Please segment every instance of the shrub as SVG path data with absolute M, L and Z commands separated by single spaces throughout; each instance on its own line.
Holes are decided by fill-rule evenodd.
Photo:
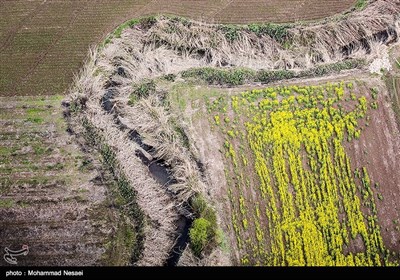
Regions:
M 163 76 L 164 79 L 168 81 L 172 81 L 171 82 L 175 81 L 176 77 L 176 75 L 174 74 L 167 74 Z
M 191 77 L 194 78 L 198 78 L 207 82 L 210 84 L 217 84 L 221 85 L 225 84 L 230 85 L 241 85 L 250 80 L 255 74 L 254 70 L 242 68 L 232 69 L 227 70 L 225 69 L 218 69 L 209 67 L 200 68 L 192 69 L 182 72 L 182 77 L 185 78 Z
M 233 25 L 223 25 L 219 28 L 224 32 L 226 38 L 230 41 L 232 42 L 238 39 L 239 35 L 240 27 Z
M 203 250 L 207 245 L 209 241 L 209 239 L 211 224 L 209 221 L 204 218 L 199 218 L 195 220 L 194 220 L 192 228 L 190 230 L 189 234 L 191 242 L 191 246 L 193 250 L 195 255 L 200 256 Z
M 338 73 L 343 70 L 348 70 L 358 68 L 360 68 L 365 65 L 365 60 L 361 59 L 350 59 L 344 61 L 328 64 L 321 64 L 307 70 L 304 70 L 299 73 L 299 77 L 314 76 L 321 76 L 326 75 L 332 73 Z
M 365 60 L 361 59 L 350 59 L 345 61 L 329 64 L 318 65 L 312 68 L 296 72 L 292 70 L 260 70 L 256 71 L 246 68 L 240 68 L 230 69 L 206 67 L 198 68 L 193 68 L 182 72 L 181 74 L 183 79 L 192 78 L 203 80 L 209 84 L 233 86 L 241 85 L 246 83 L 253 82 L 269 83 L 281 80 L 296 78 L 321 76 L 333 73 L 339 73 L 340 71 L 361 68 L 365 65 Z
M 192 211 L 196 217 L 200 217 L 207 207 L 207 203 L 201 195 L 196 195 L 192 198 L 191 203 Z
M 255 79 L 257 82 L 268 83 L 285 79 L 290 79 L 295 77 L 295 72 L 286 70 L 278 70 L 274 71 L 264 70 L 260 70 L 259 72 L 258 70 L 257 76 Z
M 375 102 L 371 102 L 371 104 L 370 104 L 372 109 L 377 109 L 378 108 L 378 104 Z
M 208 247 L 209 248 L 213 246 L 217 243 L 218 236 L 217 235 L 217 229 L 218 229 L 216 213 L 211 207 L 209 207 L 205 199 L 199 194 L 196 194 L 191 200 L 190 204 L 193 212 L 196 218 L 194 221 L 189 233 L 191 246 L 195 255 L 200 257 L 202 252 Z
M 228 40 L 232 42 L 238 39 L 240 31 L 249 31 L 254 33 L 259 36 L 265 35 L 269 36 L 276 41 L 282 44 L 290 42 L 290 38 L 288 30 L 291 26 L 287 24 L 278 24 L 268 23 L 266 24 L 251 24 L 246 27 L 237 26 L 233 25 L 221 25 L 220 28 L 225 35 Z
M 276 41 L 282 44 L 288 41 L 289 39 L 289 33 L 288 31 L 290 27 L 290 25 L 286 24 L 278 24 L 268 23 L 266 24 L 251 24 L 248 26 L 248 30 L 258 35 L 259 36 L 263 35 L 267 35 L 269 36 Z

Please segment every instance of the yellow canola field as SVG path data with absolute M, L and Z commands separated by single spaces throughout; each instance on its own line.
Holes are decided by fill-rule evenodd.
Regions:
M 283 86 L 245 92 L 228 100 L 218 99 L 209 107 L 209 111 L 217 111 L 212 120 L 225 135 L 225 154 L 230 166 L 226 171 L 232 208 L 232 226 L 235 232 L 239 249 L 242 254 L 241 261 L 243 265 L 305 266 L 349 266 L 357 265 L 376 266 L 393 264 L 388 259 L 389 253 L 385 248 L 378 223 L 375 203 L 367 168 L 353 169 L 344 147 L 345 141 L 353 141 L 361 136 L 362 130 L 358 123 L 361 119 L 365 119 L 368 111 L 376 102 L 368 106 L 367 92 L 357 99 L 353 83 L 342 83 L 328 84 L 321 86 Z M 356 238 L 363 242 L 364 251 L 352 252 L 350 244 Z M 257 184 L 250 184 L 246 177 L 250 176 L 249 169 Z M 351 109 L 345 110 L 342 105 L 349 101 Z M 249 188 L 258 195 L 249 197 Z M 362 211 L 362 205 L 368 206 L 367 210 Z

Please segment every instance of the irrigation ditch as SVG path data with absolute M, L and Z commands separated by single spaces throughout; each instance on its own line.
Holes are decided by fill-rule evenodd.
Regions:
M 105 93 L 101 100 L 102 108 L 109 114 L 113 115 L 115 123 L 122 132 L 126 133 L 127 131 L 130 140 L 137 144 L 139 148 L 135 150 L 135 154 L 148 169 L 149 175 L 152 176 L 159 185 L 159 187 L 163 189 L 174 199 L 174 192 L 168 189 L 170 186 L 177 183 L 177 181 L 174 177 L 171 166 L 164 160 L 156 157 L 156 148 L 144 143 L 141 135 L 135 129 L 129 129 L 126 125 L 122 123 L 118 117 L 118 112 L 115 108 L 115 104 L 113 98 L 118 90 L 115 88 L 116 84 L 111 82 L 110 85 L 114 85 L 114 87 L 107 88 Z M 183 252 L 189 244 L 189 230 L 192 226 L 194 214 L 190 210 L 191 208 L 188 202 L 185 202 L 180 209 L 179 217 L 176 222 L 176 242 L 168 254 L 168 257 L 164 265 L 169 266 L 176 266 Z M 117 72 L 119 75 L 123 75 L 122 67 L 118 67 Z

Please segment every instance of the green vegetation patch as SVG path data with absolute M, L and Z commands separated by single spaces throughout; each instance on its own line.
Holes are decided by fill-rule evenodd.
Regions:
M 210 84 L 221 85 L 236 86 L 254 82 L 269 83 L 282 80 L 294 78 L 301 78 L 323 76 L 329 74 L 338 73 L 341 71 L 364 67 L 366 61 L 359 59 L 355 59 L 353 60 L 348 60 L 331 64 L 324 64 L 316 66 L 312 68 L 300 71 L 288 70 L 260 70 L 256 71 L 245 68 L 231 68 L 227 69 L 207 67 L 201 68 L 195 68 L 184 71 L 181 74 L 183 78 L 193 78 L 203 80 Z
M 287 24 L 283 24 L 265 23 L 267 24 L 262 24 L 238 25 L 220 25 L 219 28 L 225 35 L 228 40 L 232 42 L 238 39 L 241 31 L 250 32 L 255 34 L 258 36 L 268 36 L 279 43 L 285 46 L 290 47 L 290 38 L 288 30 L 294 25 Z
M 258 35 L 258 36 L 267 35 L 274 39 L 276 41 L 282 44 L 288 44 L 290 38 L 288 30 L 292 27 L 292 25 L 286 24 L 281 24 L 268 23 L 264 24 L 251 24 L 247 26 L 247 29 L 252 32 Z
M 194 214 L 197 218 L 195 219 L 189 232 L 190 240 L 190 244 L 193 251 L 196 256 L 201 257 L 202 253 L 212 248 L 217 245 L 218 241 L 218 236 L 217 234 L 218 230 L 217 219 L 215 211 L 208 205 L 204 198 L 200 194 L 196 194 L 191 200 L 191 206 Z
M 0 199 L 0 208 L 12 208 L 15 204 L 14 200 L 10 199 Z
M 98 149 L 102 156 L 104 165 L 114 177 L 119 194 L 123 200 L 123 204 L 126 205 L 126 211 L 129 218 L 131 219 L 135 226 L 134 230 L 136 239 L 133 245 L 131 258 L 132 264 L 141 258 L 140 257 L 144 248 L 144 237 L 145 239 L 144 229 L 145 217 L 143 212 L 140 208 L 136 201 L 136 194 L 125 175 L 121 172 L 116 159 L 116 154 L 110 146 L 106 144 L 102 137 L 98 134 L 94 126 L 92 126 L 88 120 L 84 117 L 82 124 L 85 130 L 85 135 L 87 143 Z
M 128 104 L 130 105 L 134 105 L 139 99 L 147 97 L 150 95 L 155 93 L 156 91 L 156 85 L 154 81 L 152 80 L 150 81 L 146 81 L 137 85 L 135 85 L 133 91 L 130 96 L 129 99 Z
M 361 10 L 365 8 L 368 4 L 368 0 L 357 0 L 356 5 L 355 3 L 355 7 L 359 10 Z
M 125 22 L 116 28 L 113 33 L 106 38 L 103 44 L 103 47 L 111 42 L 113 38 L 120 38 L 123 31 L 128 28 L 132 28 L 135 26 L 139 25 L 143 28 L 148 28 L 150 27 L 157 22 L 157 21 L 156 17 L 152 16 L 146 16 L 148 17 L 137 18 L 129 20 Z
M 25 120 L 28 122 L 30 122 L 36 124 L 42 124 L 44 121 L 44 119 L 39 117 L 29 117 Z

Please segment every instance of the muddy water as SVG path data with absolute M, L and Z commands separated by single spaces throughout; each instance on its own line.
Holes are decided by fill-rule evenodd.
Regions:
M 170 172 L 169 171 L 162 162 L 153 161 L 150 165 L 148 165 L 149 170 L 154 179 L 161 185 L 164 186 L 171 184 L 171 181 L 174 179 L 170 176 Z
M 169 256 L 165 264 L 167 266 L 176 266 L 183 252 L 186 248 L 189 242 L 189 230 L 192 224 L 193 220 L 181 215 L 179 218 L 176 231 L 178 235 L 176 242 L 174 246 L 169 253 Z M 161 160 L 154 160 L 150 161 L 141 151 L 137 150 L 135 154 L 142 160 L 143 164 L 147 165 L 150 173 L 153 178 L 162 186 L 166 188 L 170 185 L 176 183 L 176 181 L 173 177 L 169 166 L 165 164 L 165 162 Z M 189 208 L 188 205 L 185 207 Z M 152 150 L 150 148 L 148 151 Z
M 115 92 L 114 88 L 109 88 L 111 89 L 107 89 L 106 92 L 102 98 L 101 103 L 103 109 L 109 113 L 110 113 L 114 105 L 114 103 L 112 100 L 113 96 L 114 97 L 116 90 Z
M 183 252 L 186 248 L 189 242 L 189 231 L 192 224 L 193 220 L 186 218 L 185 216 L 181 216 L 179 220 L 178 221 L 178 227 L 177 231 L 179 235 L 174 246 L 171 251 L 170 250 L 169 256 L 165 265 L 168 266 L 176 266 L 178 263 L 181 256 Z
M 149 160 L 140 150 L 136 150 L 135 155 L 139 158 L 141 159 L 142 163 L 146 165 L 148 167 L 150 174 L 161 186 L 166 187 L 177 182 L 176 181 L 173 177 L 172 174 L 170 167 L 165 163 L 165 161 L 157 159 Z

